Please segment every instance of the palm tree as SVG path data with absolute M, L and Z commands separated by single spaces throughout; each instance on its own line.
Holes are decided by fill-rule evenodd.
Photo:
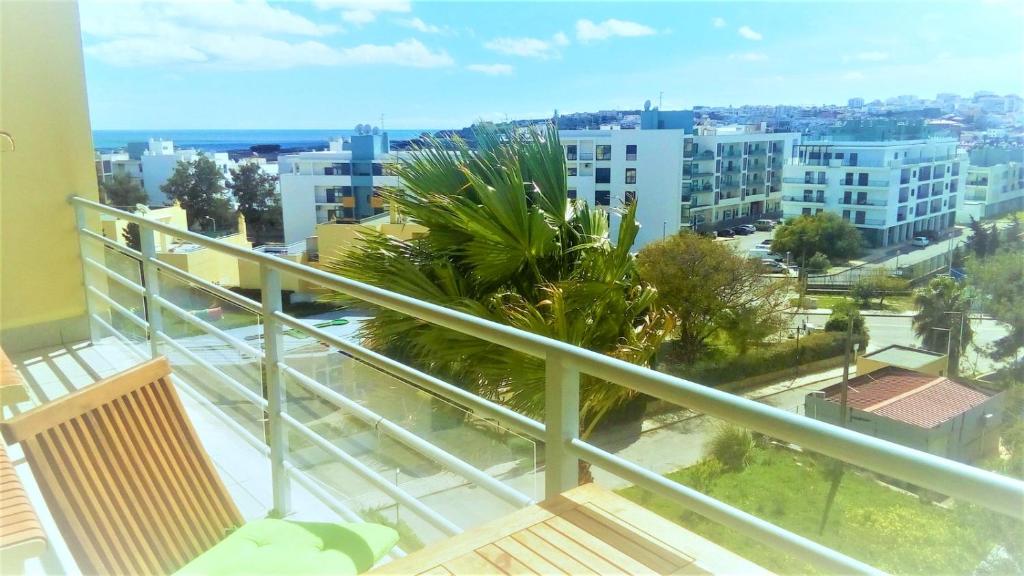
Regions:
M 385 191 L 384 196 L 403 215 L 430 229 L 425 236 L 406 241 L 374 232 L 363 233 L 361 245 L 327 262 L 324 267 L 341 275 L 470 314 L 560 340 L 638 364 L 648 364 L 673 325 L 670 314 L 655 306 L 656 291 L 639 280 L 630 250 L 639 228 L 635 220 L 635 204 L 624 207 L 616 243 L 609 241 L 609 214 L 568 197 L 564 155 L 555 127 L 523 134 L 511 130 L 477 129 L 475 150 L 460 139 L 430 142 L 394 167 L 406 189 Z M 361 337 L 368 346 L 533 417 L 543 416 L 545 382 L 544 361 L 380 307 L 372 307 L 372 318 L 361 327 Z M 636 392 L 586 376 L 581 379 L 581 426 L 584 437 L 611 411 L 637 398 Z M 347 303 L 345 296 L 335 294 L 326 298 Z
M 919 311 L 913 318 L 913 328 L 925 348 L 932 351 L 949 353 L 948 366 L 949 374 L 954 376 L 959 373 L 959 365 L 961 356 L 973 339 L 973 332 L 968 314 L 970 303 L 963 287 L 950 277 L 944 276 L 932 279 L 927 286 L 915 292 L 914 302 Z

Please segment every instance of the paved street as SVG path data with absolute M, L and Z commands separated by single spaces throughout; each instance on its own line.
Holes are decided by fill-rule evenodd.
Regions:
M 914 333 L 912 326 L 912 313 L 899 316 L 864 315 L 870 338 L 868 353 L 895 344 L 910 346 L 920 346 L 920 341 Z M 975 333 L 973 344 L 968 348 L 963 369 L 963 374 L 984 374 L 996 369 L 995 363 L 982 353 L 982 349 L 1008 333 L 1006 326 L 992 319 L 974 318 L 970 321 Z M 825 311 L 820 312 L 797 314 L 791 319 L 791 326 L 796 327 L 805 321 L 821 330 L 827 320 L 829 314 Z

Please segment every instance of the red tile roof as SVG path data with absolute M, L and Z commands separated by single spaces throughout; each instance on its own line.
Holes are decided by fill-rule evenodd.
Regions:
M 984 402 L 990 398 L 990 394 L 944 377 L 939 377 L 894 367 L 887 367 L 849 380 L 847 405 L 851 408 L 876 414 L 924 428 L 931 428 L 943 423 Z M 824 390 L 826 400 L 839 404 L 841 393 L 841 385 L 833 385 Z

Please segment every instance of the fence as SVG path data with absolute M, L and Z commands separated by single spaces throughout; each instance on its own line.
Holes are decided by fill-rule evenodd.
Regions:
M 282 344 L 285 330 L 298 330 L 365 364 L 545 445 L 545 497 L 552 497 L 576 485 L 581 459 L 630 482 L 681 503 L 693 511 L 776 549 L 835 573 L 878 573 L 873 567 L 666 478 L 579 438 L 580 379 L 583 374 L 730 422 L 839 460 L 976 504 L 1018 520 L 1024 519 L 1024 483 L 1019 481 L 811 419 L 558 341 L 361 283 L 323 271 L 213 240 L 77 197 L 72 198 L 86 271 L 85 281 L 89 314 L 96 326 L 118 332 L 108 319 L 118 314 L 140 331 L 152 355 L 169 346 L 223 381 L 267 419 L 266 437 L 276 514 L 287 514 L 290 508 L 290 484 L 294 479 L 305 486 L 315 486 L 297 472 L 288 439 L 293 435 L 318 448 L 446 534 L 457 534 L 462 527 L 366 466 L 321 432 L 320 424 L 289 408 L 285 391 L 286 378 L 313 398 L 371 422 L 415 453 L 436 462 L 515 507 L 531 502 L 531 498 L 420 436 L 403 430 L 317 378 L 301 371 Z M 544 422 L 539 422 L 284 312 L 280 284 L 286 275 L 544 360 L 546 368 L 546 402 Z M 177 236 L 259 266 L 262 301 L 256 302 L 163 263 L 155 256 L 154 231 Z M 261 317 L 253 332 L 261 347 L 218 328 L 163 296 L 165 274 L 195 284 Z M 262 368 L 257 390 L 238 381 L 228 370 L 167 335 L 167 321 L 174 317 Z M 140 224 L 141 251 L 133 250 L 87 229 L 88 212 L 110 215 Z M 142 264 L 141 278 L 128 277 L 93 257 L 88 242 Z M 141 316 L 98 289 L 97 273 L 146 301 Z M 322 490 L 317 493 L 334 509 L 344 509 Z

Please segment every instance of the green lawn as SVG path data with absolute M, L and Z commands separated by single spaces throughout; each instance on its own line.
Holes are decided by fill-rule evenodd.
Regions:
M 971 574 L 996 543 L 1024 541 L 1024 533 L 1019 524 L 1009 524 L 991 514 L 966 506 L 953 510 L 922 503 L 916 496 L 881 485 L 873 479 L 849 471 L 845 474 L 824 534 L 818 537 L 818 528 L 830 483 L 820 470 L 822 460 L 777 449 L 758 450 L 752 464 L 742 471 L 725 473 L 712 482 L 707 494 L 796 533 L 806 536 L 885 571 L 902 574 Z M 635 487 L 619 490 L 623 495 L 772 571 L 788 574 L 817 573 L 812 567 L 686 510 L 682 505 Z M 692 467 L 666 475 L 671 479 L 694 487 Z
M 916 310 L 913 304 L 913 295 L 909 295 L 892 296 L 886 297 L 883 306 L 878 306 L 877 300 L 873 300 L 866 306 L 859 306 L 861 310 L 881 310 L 897 312 L 912 311 Z M 844 296 L 811 294 L 807 297 L 817 300 L 818 308 L 826 308 L 830 309 L 840 302 L 850 301 L 850 297 Z

